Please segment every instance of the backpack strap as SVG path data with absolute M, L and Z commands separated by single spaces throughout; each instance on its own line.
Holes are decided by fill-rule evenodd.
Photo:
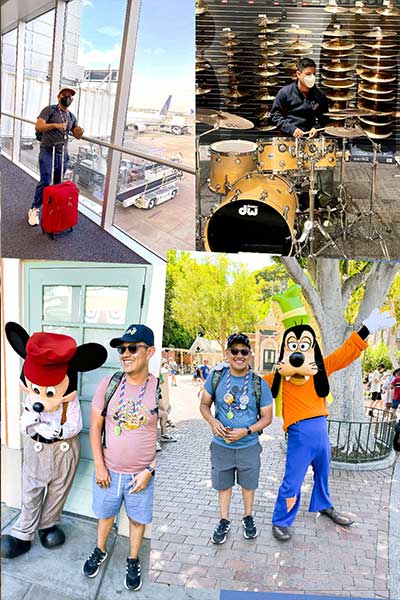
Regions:
M 101 413 L 103 420 L 101 436 L 102 446 L 104 448 L 106 447 L 105 424 L 105 420 L 107 412 L 108 406 L 112 397 L 116 391 L 122 379 L 124 373 L 122 371 L 118 371 L 113 374 L 107 386 L 105 393 L 105 401 L 103 409 Z
M 213 371 L 212 380 L 212 392 L 211 397 L 213 402 L 215 402 L 216 394 L 216 390 L 219 384 L 223 374 L 225 371 L 225 367 L 224 369 L 216 370 Z
M 162 394 L 160 382 L 160 377 L 158 377 L 157 380 L 155 393 L 155 397 L 156 407 L 149 412 L 152 414 L 158 414 L 159 412 L 160 401 L 162 398 Z
M 252 384 L 256 399 L 257 415 L 257 419 L 261 419 L 261 392 L 262 394 L 261 387 L 261 377 L 255 373 L 253 371 L 252 373 Z M 263 430 L 262 430 L 258 432 L 260 436 L 263 432 Z

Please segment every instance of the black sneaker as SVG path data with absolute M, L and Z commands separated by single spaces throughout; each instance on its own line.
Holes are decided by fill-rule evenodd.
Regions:
M 131 558 L 127 558 L 126 574 L 125 581 L 125 588 L 134 591 L 138 591 L 142 587 L 141 568 L 139 558 L 135 559 Z
M 82 573 L 86 576 L 90 578 L 94 577 L 98 574 L 100 566 L 106 559 L 108 555 L 108 552 L 103 552 L 96 546 L 94 550 L 84 564 L 82 568 Z
M 231 521 L 230 521 L 226 519 L 221 519 L 218 524 L 213 533 L 212 540 L 213 544 L 222 544 L 226 541 L 227 535 L 230 529 L 231 525 Z
M 254 520 L 252 515 L 247 515 L 242 519 L 243 533 L 244 537 L 247 539 L 253 539 L 257 537 L 258 536 L 258 532 L 255 525 Z

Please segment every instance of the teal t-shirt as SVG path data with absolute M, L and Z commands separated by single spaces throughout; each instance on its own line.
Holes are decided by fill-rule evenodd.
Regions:
M 245 409 L 240 409 L 240 398 L 244 393 L 245 382 L 246 376 L 240 377 L 230 375 L 230 392 L 234 398 L 234 402 L 228 406 L 224 401 L 224 396 L 227 392 L 228 374 L 229 370 L 227 367 L 223 371 L 216 390 L 215 399 L 215 416 L 221 422 L 224 427 L 239 428 L 247 428 L 258 421 L 256 396 L 252 386 L 253 374 L 250 372 L 247 391 L 248 403 Z M 247 435 L 236 442 L 230 443 L 225 442 L 224 439 L 218 436 L 214 436 L 213 441 L 220 445 L 231 448 L 241 448 L 250 446 L 257 443 L 259 436 L 257 432 L 250 435 Z M 272 404 L 272 395 L 270 389 L 264 380 L 261 378 L 261 390 L 260 407 L 266 407 Z M 213 374 L 215 370 L 213 369 L 210 373 L 204 385 L 205 390 L 212 396 L 212 384 Z M 233 415 L 232 419 L 228 417 L 230 411 Z

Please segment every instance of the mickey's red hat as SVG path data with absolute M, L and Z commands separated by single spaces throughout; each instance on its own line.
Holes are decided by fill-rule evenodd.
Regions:
M 26 347 L 27 354 L 24 365 L 24 374 L 28 380 L 40 386 L 55 386 L 62 382 L 67 372 L 69 364 L 76 352 L 77 346 L 75 341 L 72 337 L 60 334 L 42 332 L 38 332 L 31 335 Z

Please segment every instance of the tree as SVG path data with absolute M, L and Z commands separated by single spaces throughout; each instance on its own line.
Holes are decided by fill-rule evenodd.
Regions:
M 294 280 L 302 286 L 303 295 L 311 308 L 319 328 L 323 353 L 327 355 L 340 346 L 353 330 L 359 330 L 363 321 L 375 307 L 379 307 L 383 305 L 399 267 L 399 263 L 382 261 L 356 264 L 352 261 L 344 265 L 348 261 L 340 261 L 336 259 L 308 259 L 305 271 L 294 258 L 281 257 L 281 260 Z M 363 421 L 365 417 L 361 361 L 357 360 L 344 370 L 339 371 L 330 377 L 331 390 L 334 400 L 330 408 L 331 418 L 349 421 Z M 346 312 L 353 295 L 359 288 L 363 288 L 364 292 L 359 300 L 358 310 L 352 307 L 352 324 L 346 318 Z M 349 443 L 354 444 L 355 440 L 351 439 Z
M 168 258 L 166 280 L 166 286 L 164 312 L 163 343 L 163 347 L 182 348 L 189 348 L 193 341 L 193 336 L 188 332 L 173 318 L 172 311 L 172 302 L 174 295 L 174 279 L 177 269 L 177 255 L 176 251 L 172 250 L 168 252 Z
M 253 332 L 256 323 L 264 317 L 266 313 L 265 304 L 262 299 L 260 286 L 256 282 L 254 274 L 250 273 L 245 266 L 236 264 L 223 255 L 215 255 L 200 262 L 188 255 L 182 255 L 175 264 L 174 287 L 174 294 L 172 302 L 172 317 L 191 334 L 195 336 L 201 332 L 206 338 L 218 340 L 223 347 L 228 336 L 235 331 L 242 331 Z

